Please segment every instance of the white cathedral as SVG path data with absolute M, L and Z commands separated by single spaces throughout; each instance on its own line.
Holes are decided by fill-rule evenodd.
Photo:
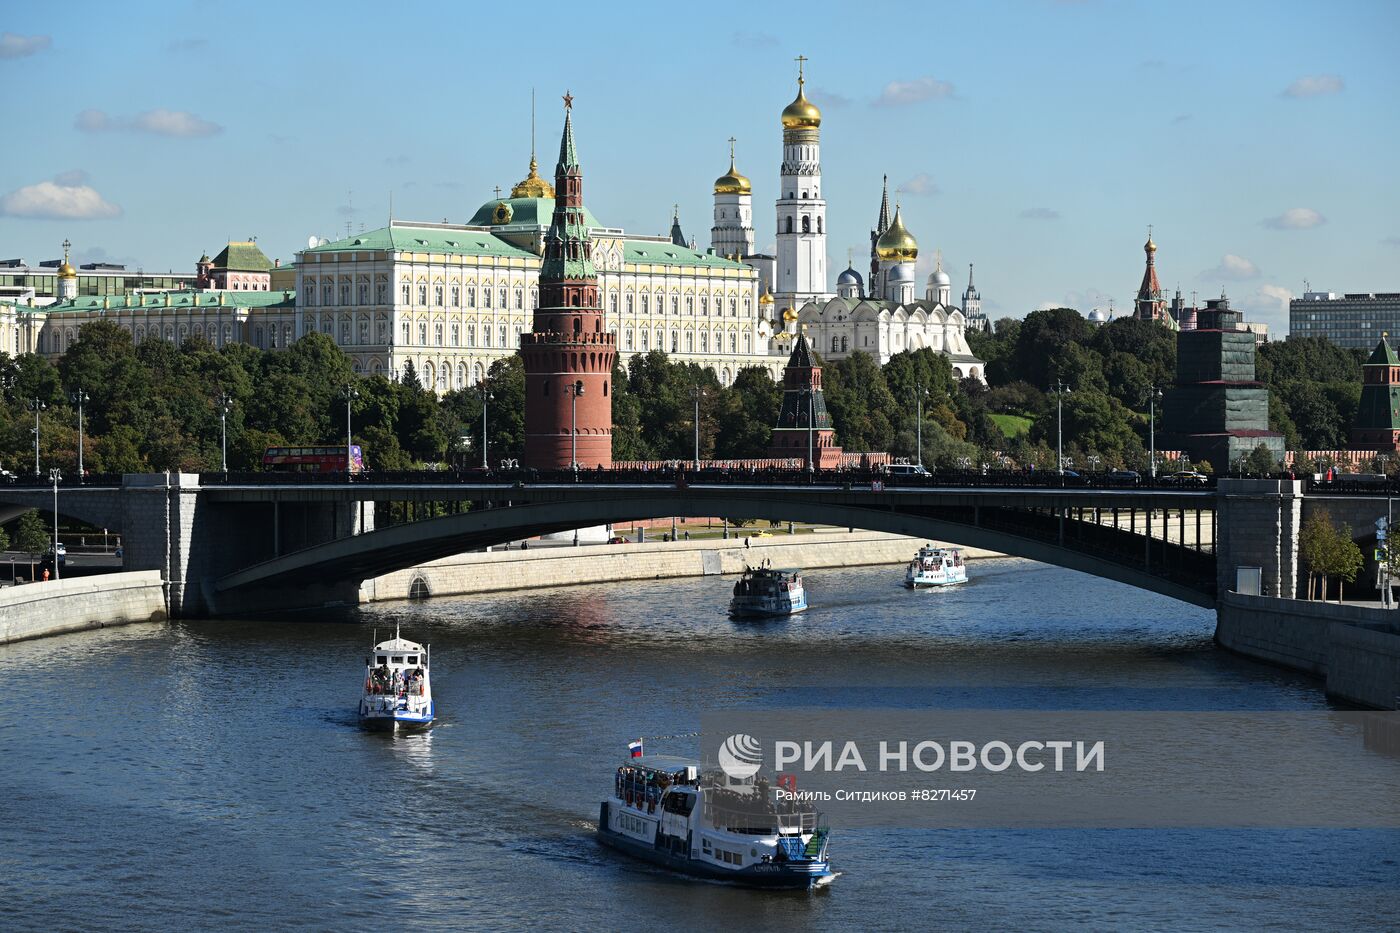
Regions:
M 820 143 L 821 111 L 805 97 L 800 57 L 797 96 L 782 112 L 783 148 L 779 197 L 776 204 L 776 257 L 754 254 L 751 182 L 736 169 L 732 145 L 730 169 L 715 182 L 712 248 L 718 255 L 738 258 L 757 268 L 764 292 L 759 303 L 773 315 L 770 349 L 774 355 L 785 356 L 798 329 L 824 358 L 837 361 L 858 350 L 866 352 L 882 364 L 901 351 L 929 348 L 948 357 L 955 376 L 985 381 L 984 364 L 971 353 L 965 331 L 987 326 L 970 271 L 961 309 L 952 304 L 951 282 L 939 259 L 922 298 L 916 297 L 917 242 L 903 223 L 899 206 L 890 217 L 886 179 L 877 226 L 871 234 L 871 279 L 867 290 L 860 273 L 849 267 L 837 277 L 835 295 L 827 289 L 826 205 L 821 188 Z

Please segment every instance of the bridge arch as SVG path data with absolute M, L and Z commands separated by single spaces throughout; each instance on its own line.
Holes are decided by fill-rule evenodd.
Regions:
M 731 516 L 764 520 L 810 522 L 900 534 L 979 547 L 1088 573 L 1206 607 L 1215 606 L 1214 593 L 1114 556 L 1114 552 L 1092 552 L 1025 534 L 1008 527 L 989 527 L 909 510 L 821 500 L 811 490 L 660 487 L 607 489 L 596 494 L 490 508 L 392 526 L 357 536 L 342 538 L 267 561 L 224 576 L 213 584 L 214 603 L 235 602 L 240 594 L 268 588 L 294 588 L 306 581 L 353 583 L 466 551 L 528 537 L 606 524 L 672 517 Z

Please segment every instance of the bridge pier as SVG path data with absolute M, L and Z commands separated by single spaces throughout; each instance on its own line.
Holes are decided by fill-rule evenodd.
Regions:
M 1296 480 L 1220 479 L 1217 488 L 1216 550 L 1217 554 L 1217 592 L 1226 593 L 1235 590 L 1237 571 L 1239 567 L 1259 567 L 1265 595 L 1291 597 L 1297 596 L 1299 579 L 1298 538 L 1303 516 L 1303 483 Z

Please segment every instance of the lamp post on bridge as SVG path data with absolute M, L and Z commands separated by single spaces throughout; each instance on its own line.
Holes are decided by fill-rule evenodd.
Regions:
M 1052 390 L 1057 395 L 1057 469 L 1062 482 L 1064 477 L 1065 468 L 1064 463 L 1062 442 L 1063 428 L 1062 409 L 1063 397 L 1072 390 L 1062 380 L 1058 380 Z
M 697 473 L 700 468 L 700 401 L 704 394 L 703 388 L 697 383 L 691 387 L 691 394 L 694 404 L 694 435 L 693 468 Z
M 59 563 L 59 540 L 58 485 L 62 477 L 60 468 L 51 468 L 49 472 L 50 478 L 53 488 L 53 566 L 54 580 L 58 580 L 60 576 Z
M 1157 474 L 1157 463 L 1155 449 L 1155 405 L 1163 398 L 1163 394 L 1157 385 L 1153 384 L 1148 387 L 1147 394 L 1147 400 L 1149 404 L 1149 431 L 1150 449 L 1149 472 L 1150 477 L 1155 481 Z
M 37 480 L 41 478 L 40 461 L 40 413 L 46 409 L 47 405 L 38 397 L 34 397 L 28 404 L 29 409 L 33 412 L 35 421 L 32 431 L 34 438 L 34 475 Z
M 232 411 L 233 397 L 229 392 L 225 391 L 220 394 L 218 402 L 221 424 L 221 471 L 227 476 L 228 471 L 227 456 L 227 416 Z
M 346 465 L 347 481 L 349 481 L 353 472 L 352 441 L 352 427 L 351 418 L 353 401 L 359 397 L 359 392 L 353 384 L 346 383 L 341 392 L 346 404 L 346 452 L 347 460 Z
M 923 467 L 922 454 L 922 403 L 926 395 L 926 391 L 922 383 L 917 383 L 915 389 L 916 411 L 916 435 L 917 465 Z
M 488 471 L 487 446 L 487 421 L 488 401 L 489 397 L 486 383 L 484 380 L 478 384 L 481 398 L 482 406 L 481 451 L 482 467 L 483 471 Z
M 571 396 L 571 469 L 574 475 L 574 480 L 577 481 L 578 468 L 577 453 L 577 429 L 576 410 L 577 398 L 584 393 L 584 384 L 582 380 L 577 380 L 565 387 Z M 577 543 L 577 532 L 575 532 L 575 540 Z
M 70 396 L 71 401 L 77 406 L 78 418 L 77 472 L 79 485 L 83 483 L 85 473 L 83 464 L 84 456 L 84 404 L 90 398 L 80 386 Z

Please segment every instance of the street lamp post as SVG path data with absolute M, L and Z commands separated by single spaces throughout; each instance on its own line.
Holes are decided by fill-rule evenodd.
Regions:
M 33 430 L 34 440 L 34 454 L 35 458 L 34 473 L 36 480 L 41 477 L 40 462 L 40 413 L 48 407 L 38 397 L 34 397 L 27 406 L 34 414 L 35 421 Z
M 694 404 L 694 436 L 693 469 L 698 472 L 700 468 L 700 459 L 699 455 L 700 445 L 700 416 L 699 412 L 700 400 L 704 393 L 702 387 L 697 384 L 691 387 L 691 393 Z
M 347 384 L 343 387 L 342 394 L 346 404 L 346 450 L 347 460 L 346 465 L 347 481 L 351 475 L 353 463 L 352 456 L 352 428 L 351 417 L 353 400 L 359 397 L 358 391 L 353 384 Z
M 70 398 L 77 407 L 78 413 L 78 430 L 77 463 L 78 480 L 79 484 L 83 484 L 85 472 L 83 464 L 84 454 L 84 405 L 90 396 L 80 387 L 71 394 Z
M 1057 468 L 1062 481 L 1064 474 L 1064 464 L 1062 440 L 1063 434 L 1062 404 L 1064 395 L 1072 391 L 1062 380 L 1058 380 L 1053 390 L 1057 396 Z
M 54 579 L 58 580 L 60 576 L 59 565 L 59 541 L 58 484 L 62 477 L 60 468 L 51 468 L 49 473 L 53 488 L 53 559 Z
M 232 408 L 233 398 L 230 393 L 224 391 L 218 401 L 221 423 L 221 470 L 226 476 L 228 472 L 227 455 L 227 417 Z
M 482 422 L 481 445 L 482 469 L 485 471 L 489 470 L 487 456 L 487 423 L 488 391 L 484 381 L 479 384 L 479 388 L 482 404 Z
M 915 394 L 916 398 L 916 428 L 917 464 L 921 467 L 923 466 L 922 457 L 922 402 L 926 391 L 921 383 L 916 386 Z
M 576 409 L 577 398 L 584 393 L 584 383 L 580 379 L 566 387 L 571 397 L 571 467 L 576 481 L 578 472 L 577 449 L 577 432 Z
M 1149 470 L 1150 477 L 1155 480 L 1157 473 L 1157 464 L 1155 450 L 1155 404 L 1162 399 L 1163 393 L 1155 384 L 1150 386 L 1148 390 L 1150 455 Z

